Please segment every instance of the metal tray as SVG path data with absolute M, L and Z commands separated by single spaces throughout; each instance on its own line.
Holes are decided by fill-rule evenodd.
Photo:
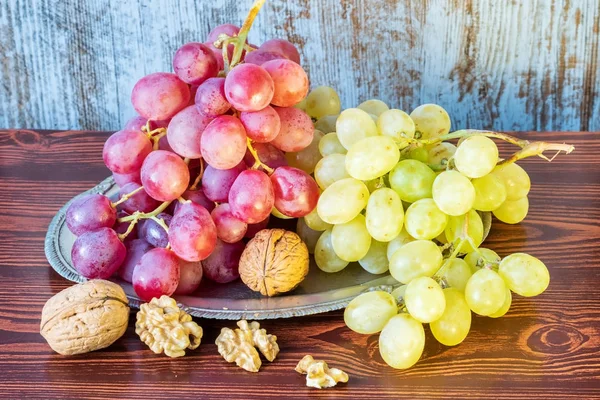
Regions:
M 310 270 L 305 280 L 295 290 L 284 295 L 269 298 L 250 290 L 239 280 L 226 284 L 217 284 L 204 279 L 194 296 L 174 296 L 178 303 L 190 314 L 197 317 L 220 319 L 268 319 L 285 318 L 315 314 L 342 309 L 357 295 L 378 285 L 389 291 L 400 284 L 388 274 L 373 275 L 363 270 L 358 263 L 352 263 L 342 271 L 334 274 L 325 273 L 318 269 L 311 256 Z M 87 279 L 79 275 L 72 265 L 70 253 L 75 237 L 68 229 L 65 222 L 66 211 L 71 201 L 62 207 L 50 223 L 45 241 L 45 251 L 47 258 L 53 269 L 63 277 L 74 282 L 82 282 Z M 99 193 L 115 198 L 119 189 L 111 176 L 83 194 Z M 136 295 L 131 284 L 118 279 L 114 279 L 125 291 L 132 307 L 139 307 L 141 301 Z M 491 216 L 487 212 L 483 215 L 486 237 L 491 223 Z M 296 229 L 290 221 L 282 221 L 291 231 Z

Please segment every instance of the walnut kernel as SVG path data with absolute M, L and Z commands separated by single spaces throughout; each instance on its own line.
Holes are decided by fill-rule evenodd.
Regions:
M 349 376 L 344 372 L 336 368 L 329 368 L 326 362 L 314 360 L 313 356 L 307 355 L 297 364 L 295 370 L 300 373 L 306 374 L 306 385 L 310 387 L 318 388 L 318 389 L 336 386 L 339 381 L 344 383 L 348 382 Z

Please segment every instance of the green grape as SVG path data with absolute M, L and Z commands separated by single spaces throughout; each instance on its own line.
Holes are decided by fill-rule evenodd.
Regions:
M 381 274 L 387 272 L 389 269 L 389 262 L 387 258 L 387 243 L 378 241 L 373 239 L 366 255 L 358 261 L 364 270 L 372 274 Z
M 296 228 L 296 232 L 298 235 L 306 245 L 310 254 L 314 254 L 316 246 L 318 240 L 322 234 L 322 232 L 314 230 L 307 226 L 305 222 L 304 218 L 298 218 Z
M 341 109 L 341 103 L 338 94 L 333 88 L 325 86 L 320 86 L 310 91 L 306 99 L 305 111 L 310 117 L 318 119 L 324 116 L 339 114 Z
M 336 254 L 333 248 L 331 238 L 332 230 L 326 230 L 320 236 L 316 244 L 314 252 L 314 259 L 319 269 L 328 273 L 334 273 L 343 270 L 350 263 L 339 258 Z
M 445 229 L 445 235 L 448 241 L 453 243 L 460 239 L 470 238 L 474 245 L 477 247 L 483 242 L 483 237 L 484 229 L 482 220 L 478 213 L 474 210 L 470 210 L 469 212 L 463 215 L 450 217 Z M 460 249 L 461 253 L 469 253 L 474 251 L 474 249 L 469 241 L 463 241 Z M 468 229 L 465 231 L 465 226 Z
M 335 132 L 335 128 L 337 119 L 339 115 L 340 114 L 337 114 L 333 115 L 326 115 L 320 118 L 314 123 L 315 129 L 319 130 L 324 133 L 326 133 Z
M 469 266 L 463 259 L 457 258 L 454 258 L 446 260 L 447 265 L 445 270 L 444 277 L 449 286 L 458 290 L 464 292 L 467 282 L 471 276 L 472 272 Z
M 362 110 L 377 117 L 379 117 L 383 113 L 389 109 L 388 105 L 382 101 L 377 99 L 371 99 L 361 103 L 357 108 Z
M 433 165 L 446 165 L 453 156 L 456 151 L 457 147 L 453 144 L 449 142 L 443 142 L 436 144 L 427 149 L 427 163 Z
M 332 224 L 340 224 L 348 222 L 355 218 L 366 206 L 369 198 L 369 192 L 365 184 L 361 181 L 351 178 L 346 178 L 333 183 L 323 191 L 320 196 L 317 205 L 317 211 L 320 218 L 325 222 Z
M 471 312 L 462 292 L 454 288 L 447 288 L 443 290 L 446 302 L 446 307 L 444 312 L 440 318 L 430 324 L 430 328 L 433 335 L 441 344 L 448 346 L 454 346 L 460 344 L 468 335 L 471 325 Z
M 370 235 L 376 240 L 384 242 L 389 242 L 400 234 L 404 220 L 404 212 L 401 200 L 396 192 L 389 188 L 380 188 L 371 193 L 366 208 L 366 226 Z
M 416 131 L 415 136 L 418 139 L 434 139 L 445 134 L 449 133 L 451 125 L 450 118 L 447 112 L 441 106 L 434 104 L 425 104 L 418 107 L 410 113 L 410 117 L 414 122 Z
M 324 231 L 328 229 L 332 229 L 332 224 L 327 223 L 322 220 L 319 215 L 316 206 L 310 213 L 303 217 L 306 224 L 310 229 L 317 231 Z
M 367 113 L 371 118 L 373 121 L 373 122 L 377 123 L 378 117 L 379 116 L 375 116 L 377 115 L 371 113 Z
M 294 217 L 290 217 L 283 214 L 278 210 L 274 207 L 273 206 L 271 213 L 271 215 L 275 216 L 276 218 L 283 219 L 291 219 Z
M 402 299 L 401 303 L 404 304 L 404 296 L 406 291 L 407 285 L 402 285 L 398 287 L 391 292 L 392 296 L 397 300 L 398 303 L 398 299 Z
M 476 273 L 475 272 L 489 263 L 499 263 L 501 259 L 499 255 L 494 251 L 490 249 L 486 248 L 480 248 L 476 251 L 470 252 L 465 256 L 464 260 L 468 265 L 472 273 Z
M 473 206 L 474 209 L 482 211 L 492 211 L 500 207 L 507 198 L 506 189 L 502 180 L 496 174 L 489 174 L 482 177 L 471 180 L 476 194 Z
M 398 314 L 398 310 L 396 302 L 392 295 L 383 291 L 373 291 L 361 294 L 355 298 L 349 303 L 344 312 L 344 322 L 352 331 L 362 334 L 372 334 L 380 332 L 392 317 Z
M 312 142 L 305 148 L 298 152 L 288 152 L 284 154 L 289 166 L 303 170 L 308 174 L 312 174 L 318 161 L 322 158 L 322 156 L 319 150 L 319 144 L 324 135 L 321 131 L 315 130 Z
M 323 158 L 316 164 L 314 172 L 315 180 L 321 189 L 325 189 L 334 183 L 351 176 L 346 172 L 345 161 L 346 156 L 342 154 L 331 154 Z
M 423 352 L 425 341 L 425 334 L 422 324 L 406 313 L 402 313 L 395 316 L 390 319 L 381 332 L 379 339 L 379 351 L 384 361 L 390 366 L 397 369 L 407 369 L 414 365 L 420 358 Z
M 475 198 L 475 190 L 470 180 L 459 172 L 454 170 L 441 172 L 434 180 L 432 188 L 432 195 L 435 202 L 439 209 L 445 213 L 452 216 L 457 216 L 465 214 L 472 208 Z
M 417 146 L 419 147 L 415 147 L 409 151 L 406 158 L 415 160 L 419 161 L 423 163 L 428 163 L 428 152 L 427 148 L 422 146 Z
M 372 239 L 368 232 L 366 225 L 365 218 L 362 214 L 358 214 L 355 218 L 348 222 L 334 225 L 332 232 L 332 242 L 334 250 L 341 259 L 351 262 L 357 261 L 366 256 L 370 247 Z
M 538 259 L 525 253 L 514 253 L 501 260 L 499 267 L 499 273 L 506 283 L 509 289 L 518 294 L 525 297 L 536 296 L 540 294 L 548 287 L 550 279 L 549 272 L 544 263 Z
M 413 139 L 415 132 L 415 125 L 409 115 L 403 111 L 396 109 L 391 109 L 380 114 L 377 123 L 377 127 L 380 134 L 386 136 L 391 137 L 398 144 L 399 148 L 403 148 L 409 145 L 408 139 Z
M 397 236 L 388 243 L 387 252 L 387 257 L 390 261 L 392 257 L 396 250 L 400 248 L 404 245 L 415 240 L 414 238 L 409 235 L 405 229 L 402 229 L 399 235 Z
M 483 316 L 487 316 L 497 312 L 504 303 L 506 295 L 506 286 L 503 279 L 499 274 L 492 270 L 483 268 L 475 272 L 468 281 L 465 290 L 465 299 L 471 310 L 476 313 Z
M 422 276 L 412 280 L 407 286 L 404 297 L 407 309 L 411 316 L 421 323 L 430 323 L 440 318 L 444 312 L 446 305 L 444 294 L 442 289 L 436 281 L 428 277 Z
M 425 164 L 417 160 L 407 159 L 399 162 L 390 172 L 389 177 L 391 188 L 397 192 L 402 200 L 411 203 L 424 198 L 430 198 L 432 195 L 432 187 L 433 183 L 436 178 L 436 174 Z
M 348 150 L 358 141 L 367 137 L 378 135 L 377 128 L 375 123 L 370 115 L 364 111 L 356 108 L 351 108 L 343 111 L 339 116 L 336 122 L 336 132 L 339 140 L 344 147 Z
M 324 135 L 321 139 L 319 143 L 319 150 L 322 156 L 325 157 L 332 154 L 346 154 L 347 150 L 342 146 L 335 132 L 331 132 Z
M 293 106 L 295 108 L 300 109 L 304 111 L 306 110 L 306 98 L 300 101 L 300 102 Z
M 507 313 L 510 308 L 512 301 L 512 295 L 511 291 L 508 287 L 506 290 L 506 295 L 505 300 L 503 304 L 500 308 L 499 310 L 494 313 L 489 315 L 489 317 L 494 318 L 498 318 L 503 316 Z
M 393 169 L 400 159 L 400 151 L 392 138 L 385 136 L 371 136 L 358 141 L 351 147 L 346 155 L 346 169 L 349 174 L 356 179 L 365 180 L 375 179 L 384 175 Z
M 415 278 L 423 276 L 431 276 L 439 269 L 442 264 L 443 259 L 441 251 L 437 245 L 431 241 L 423 240 L 415 240 L 404 245 L 394 252 L 390 261 L 390 272 L 393 278 L 402 283 L 408 283 Z
M 513 201 L 506 200 L 501 206 L 497 208 L 493 211 L 493 215 L 499 220 L 505 223 L 510 224 L 516 224 L 522 221 L 526 217 L 529 208 L 529 204 L 528 197 L 523 197 L 523 198 Z
M 405 219 L 405 226 L 408 233 L 413 237 L 417 239 L 421 239 L 430 240 L 435 238 L 443 232 L 448 221 L 448 216 L 440 210 L 432 199 L 427 198 L 419 200 L 410 205 L 406 212 Z
M 493 140 L 481 135 L 467 137 L 460 143 L 454 155 L 454 162 L 456 167 L 461 173 L 470 178 L 478 178 L 490 174 L 498 162 L 498 149 Z
M 512 201 L 518 200 L 528 195 L 531 184 L 530 179 L 526 171 L 521 167 L 515 163 L 508 164 L 502 164 L 495 167 L 492 173 L 501 178 L 506 188 L 507 196 L 507 200 Z
M 371 194 L 376 190 L 383 186 L 380 184 L 380 180 L 378 179 L 373 179 L 371 180 L 367 180 L 363 181 Z

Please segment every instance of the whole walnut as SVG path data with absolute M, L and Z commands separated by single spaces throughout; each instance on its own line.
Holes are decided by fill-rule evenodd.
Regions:
M 247 245 L 240 258 L 239 271 L 242 281 L 251 289 L 264 295 L 271 296 L 290 291 L 297 287 L 307 275 L 309 267 L 309 255 L 307 247 L 296 233 L 280 229 L 266 229 L 258 232 L 255 236 Z
M 85 353 L 108 347 L 124 334 L 127 328 L 129 316 L 128 300 L 122 288 L 117 284 L 103 280 L 91 280 L 86 282 L 72 286 L 58 293 L 48 300 L 43 308 L 40 327 L 40 332 L 54 351 L 64 355 L 71 355 Z

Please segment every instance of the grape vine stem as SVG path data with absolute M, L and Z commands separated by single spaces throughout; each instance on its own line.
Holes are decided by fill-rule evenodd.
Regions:
M 196 178 L 192 185 L 189 188 L 189 190 L 196 190 L 198 186 L 201 181 L 204 171 L 204 164 L 203 159 L 200 159 L 200 170 L 199 174 Z
M 266 171 L 268 175 L 271 175 L 274 171 L 274 169 L 263 163 L 262 162 L 259 157 L 255 148 L 253 147 L 251 139 L 247 138 L 247 147 L 250 152 L 252 155 L 255 161 L 252 167 L 250 168 L 255 169 L 257 169 L 261 167 Z
M 144 187 L 143 186 L 139 186 L 141 187 L 137 188 L 131 192 L 124 195 L 120 198 L 117 202 L 111 203 L 112 207 L 114 208 L 119 205 L 123 203 L 133 196 L 134 195 L 144 189 Z

